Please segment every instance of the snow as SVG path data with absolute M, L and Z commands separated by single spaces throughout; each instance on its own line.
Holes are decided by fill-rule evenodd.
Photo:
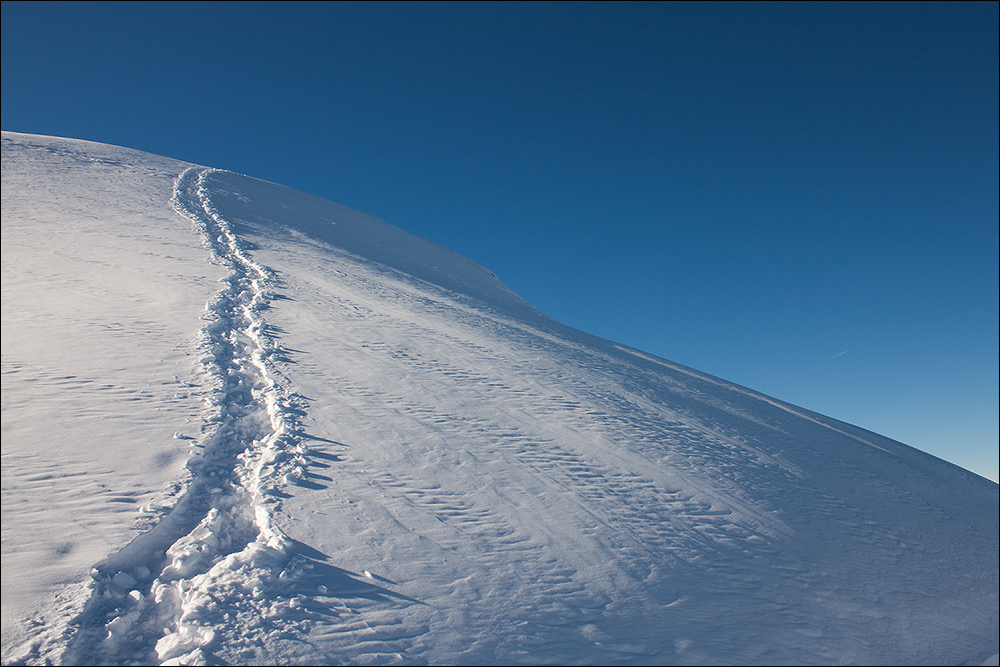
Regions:
M 770 664 L 995 664 L 998 647 L 998 485 L 913 448 L 633 349 L 570 329 L 539 313 L 475 263 L 360 212 L 249 177 L 98 143 L 3 133 L 3 662 L 111 663 Z

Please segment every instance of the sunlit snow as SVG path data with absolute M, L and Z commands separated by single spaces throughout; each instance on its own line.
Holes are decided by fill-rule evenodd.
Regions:
M 245 176 L 99 143 L 3 133 L 2 341 L 3 401 L 3 662 L 221 664 L 271 663 L 594 664 L 976 664 L 997 659 L 998 637 L 998 485 L 900 443 L 641 352 L 566 327 L 533 309 L 488 270 L 423 239 L 331 202 Z

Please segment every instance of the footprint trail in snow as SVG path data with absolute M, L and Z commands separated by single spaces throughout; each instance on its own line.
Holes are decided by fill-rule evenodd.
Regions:
M 177 178 L 172 203 L 176 212 L 190 219 L 203 236 L 214 260 L 228 267 L 229 274 L 213 301 L 207 304 L 201 336 L 203 379 L 211 387 L 201 435 L 193 444 L 199 452 L 188 461 L 189 482 L 173 511 L 163 522 L 93 568 L 94 587 L 91 599 L 76 622 L 77 631 L 62 659 L 64 663 L 152 661 L 188 664 L 206 661 L 219 628 L 239 627 L 242 634 L 273 631 L 273 625 L 301 605 L 302 597 L 294 595 L 295 582 L 320 565 L 296 554 L 295 544 L 272 524 L 270 507 L 283 495 L 279 489 L 303 475 L 308 451 L 301 441 L 298 416 L 304 413 L 305 401 L 293 393 L 270 359 L 282 351 L 263 318 L 276 283 L 273 273 L 255 261 L 211 203 L 204 179 L 215 170 L 191 167 Z

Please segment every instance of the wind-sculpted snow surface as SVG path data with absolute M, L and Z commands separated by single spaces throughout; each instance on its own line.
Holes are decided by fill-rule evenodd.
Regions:
M 367 216 L 308 195 L 233 173 L 178 164 L 180 174 L 160 205 L 197 230 L 222 281 L 203 311 L 200 333 L 185 343 L 197 371 L 187 383 L 206 407 L 175 430 L 193 452 L 157 523 L 101 559 L 73 561 L 92 570 L 86 603 L 79 596 L 37 617 L 38 639 L 11 643 L 5 619 L 4 662 L 127 663 L 466 664 L 979 663 L 996 655 L 998 642 L 998 485 L 901 444 L 641 352 L 564 327 L 534 310 L 483 267 Z M 80 158 L 109 147 L 4 133 L 19 149 L 4 164 L 5 179 L 26 170 L 27 156 L 48 166 L 53 188 L 67 166 L 50 156 L 54 144 Z M 28 482 L 7 486 L 17 455 L 4 425 L 4 606 L 8 607 L 8 563 L 26 561 L 7 527 Z M 16 427 L 26 421 L 7 384 L 31 364 L 9 361 L 7 274 L 15 261 L 5 253 L 4 413 Z M 71 182 L 76 189 L 101 189 L 103 172 Z M 29 206 L 9 206 L 5 180 L 4 229 Z M 126 151 L 129 170 L 163 159 Z M 48 406 L 82 398 L 53 386 Z M 45 429 L 16 431 L 41 441 Z M 21 358 L 48 353 L 19 346 Z M 114 458 L 101 460 L 113 475 Z

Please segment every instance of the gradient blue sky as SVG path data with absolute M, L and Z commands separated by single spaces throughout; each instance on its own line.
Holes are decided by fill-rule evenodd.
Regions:
M 634 346 L 905 442 L 998 480 L 998 3 L 570 3 L 3 3 L 2 7 L 2 127 L 6 130 L 80 138 L 116 144 L 249 174 L 326 197 L 424 236 L 485 265 L 539 309 L 574 327 Z

